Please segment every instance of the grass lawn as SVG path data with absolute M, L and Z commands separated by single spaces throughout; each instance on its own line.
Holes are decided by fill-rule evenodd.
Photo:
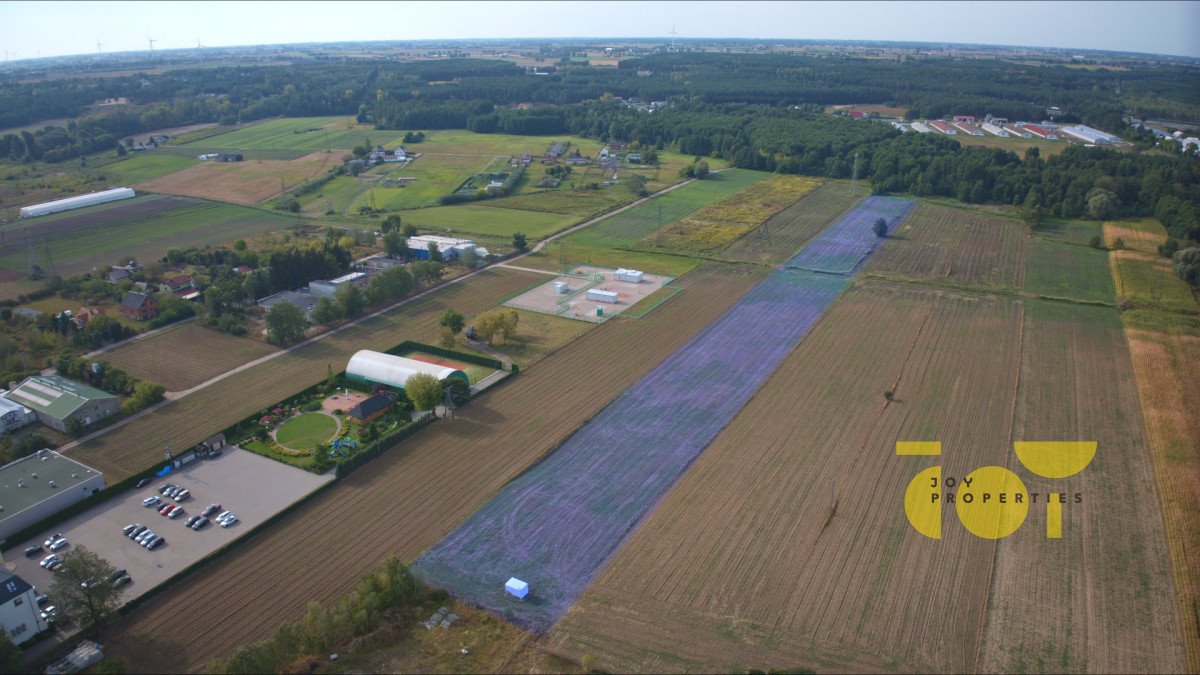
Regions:
M 304 413 L 285 422 L 279 427 L 276 433 L 276 440 L 280 445 L 293 450 L 301 451 L 314 449 L 333 438 L 337 431 L 337 423 L 331 416 L 320 413 Z
M 412 224 L 423 231 L 443 231 L 449 227 L 452 236 L 459 234 L 471 234 L 492 236 L 508 239 L 516 232 L 523 232 L 531 243 L 562 230 L 579 221 L 577 216 L 516 210 L 478 205 L 455 205 L 416 210 L 402 214 L 403 222 Z
M 157 178 L 185 169 L 197 164 L 198 160 L 164 154 L 150 154 L 142 153 L 121 161 L 105 166 L 104 171 L 113 177 L 114 182 L 124 185 L 130 185 Z
M 521 194 L 487 201 L 488 206 L 537 212 L 544 212 L 588 217 L 601 213 L 633 200 L 636 197 L 625 188 L 611 186 L 605 189 L 595 190 L 561 188 Z
M 517 309 L 518 323 L 516 335 L 507 342 L 492 345 L 492 349 L 509 357 L 522 369 L 526 368 L 552 353 L 598 325 L 589 322 L 570 319 Z M 455 348 L 494 358 L 492 354 L 460 346 Z M 476 317 L 471 317 L 467 325 L 472 325 Z
M 1107 265 L 1107 252 L 1080 245 L 1064 243 L 1036 236 L 1029 250 L 1024 281 L 1024 290 L 1044 296 L 1109 303 L 1115 302 L 1115 291 L 1113 281 Z
M 1102 234 L 1101 224 L 1094 221 L 1074 220 L 1053 218 L 1045 221 L 1039 225 L 1036 231 L 1037 236 L 1044 239 L 1083 246 L 1087 246 L 1093 238 Z
M 350 202 L 339 211 L 347 209 L 355 213 L 360 206 L 373 204 L 378 211 L 392 211 L 437 206 L 439 198 L 452 192 L 467 178 L 481 171 L 488 162 L 487 158 L 471 156 L 436 155 L 426 154 L 402 168 L 395 164 L 381 164 L 359 179 L 362 188 Z M 414 182 L 401 186 L 388 187 L 377 184 L 384 179 L 401 177 L 416 178 Z

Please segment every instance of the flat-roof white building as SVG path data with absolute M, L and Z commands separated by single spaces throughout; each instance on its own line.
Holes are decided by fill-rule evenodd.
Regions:
M 989 122 L 986 122 L 980 125 L 980 128 L 988 133 L 998 137 L 1009 137 L 1010 133 L 1004 129 Z
M 1058 130 L 1063 133 L 1079 140 L 1097 145 L 1106 145 L 1122 143 L 1122 139 L 1114 135 L 1080 124 L 1081 125 L 1063 126 Z
M 0 530 L 0 538 L 5 538 L 56 513 L 104 488 L 104 479 L 101 472 L 51 450 L 46 449 L 0 467 Z
M 924 123 L 917 121 L 913 121 L 910 126 L 913 130 L 920 133 L 931 133 L 932 130 Z
M 364 272 L 353 272 L 330 280 L 315 280 L 308 283 L 309 294 L 316 297 L 327 297 L 332 298 L 339 287 L 349 284 L 360 284 L 365 283 L 368 275 Z

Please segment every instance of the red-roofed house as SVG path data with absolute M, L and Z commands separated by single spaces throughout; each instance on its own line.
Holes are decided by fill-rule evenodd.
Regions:
M 931 120 L 927 125 L 941 133 L 948 135 L 957 135 L 958 131 L 943 122 L 939 120 Z
M 247 265 L 241 265 L 233 269 L 243 275 L 248 274 L 254 269 Z
M 1034 125 L 1030 124 L 1026 124 L 1023 128 L 1025 131 L 1039 137 L 1049 140 L 1058 140 L 1057 134 Z
M 160 284 L 160 289 L 164 292 L 174 293 L 178 291 L 193 288 L 193 280 L 191 276 L 184 274 L 166 280 Z
M 852 119 L 862 119 L 865 117 L 865 113 L 861 111 L 851 111 L 848 116 Z

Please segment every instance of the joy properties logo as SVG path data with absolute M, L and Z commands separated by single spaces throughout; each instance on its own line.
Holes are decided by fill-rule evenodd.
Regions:
M 1045 504 L 1047 516 L 1047 538 L 1062 537 L 1062 510 L 1068 496 L 1062 492 L 1030 493 L 1019 476 L 1005 467 L 987 466 L 977 468 L 960 481 L 952 477 L 942 478 L 942 466 L 938 465 L 919 472 L 910 482 L 906 490 L 904 508 L 910 524 L 920 533 L 932 539 L 941 539 L 942 504 L 954 504 L 959 520 L 968 531 L 982 538 L 1001 539 L 1015 532 L 1025 521 L 1031 505 Z M 1014 449 L 1021 464 L 1032 473 L 1048 479 L 1066 478 L 1081 471 L 1091 463 L 1097 450 L 1097 442 L 1015 442 Z M 896 454 L 903 456 L 921 455 L 941 456 L 941 442 L 896 442 Z M 1075 493 L 1072 502 L 1082 502 L 1082 493 Z

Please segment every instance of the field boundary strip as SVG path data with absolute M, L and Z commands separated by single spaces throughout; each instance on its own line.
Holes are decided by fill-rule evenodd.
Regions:
M 541 633 L 551 627 L 571 605 L 649 511 L 750 398 L 849 284 L 862 261 L 881 244 L 870 225 L 880 216 L 895 224 L 909 213 L 915 202 L 889 197 L 871 197 L 833 225 L 792 259 L 792 264 L 842 273 L 824 273 L 786 268 L 776 271 L 717 319 L 613 401 L 551 453 L 504 488 L 495 497 L 415 562 L 414 570 L 429 583 Z M 504 595 L 503 584 L 512 575 L 530 582 L 533 595 L 522 602 Z

